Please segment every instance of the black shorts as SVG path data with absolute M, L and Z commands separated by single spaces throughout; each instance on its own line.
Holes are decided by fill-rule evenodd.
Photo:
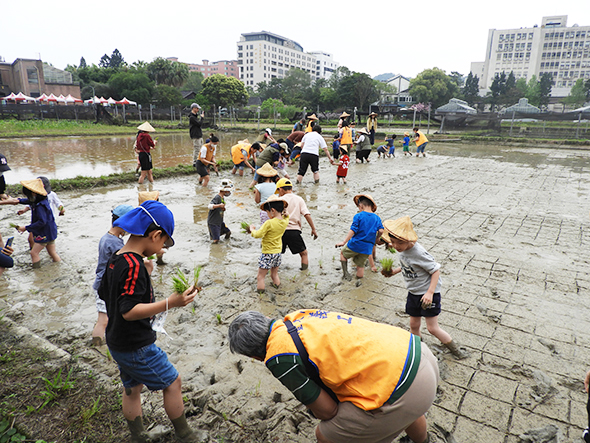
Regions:
M 197 160 L 196 163 L 196 172 L 202 177 L 209 175 L 209 172 L 206 166 L 199 160 Z
M 147 171 L 153 169 L 151 156 L 149 153 L 145 152 L 139 152 L 139 161 L 141 166 L 141 170 L 143 171 Z
M 368 159 L 369 155 L 370 155 L 371 151 L 370 149 L 366 149 L 364 150 L 356 151 L 356 159 L 361 161 L 364 162 L 364 159 Z
M 319 172 L 319 156 L 314 154 L 306 153 L 302 153 L 300 157 L 300 163 L 298 173 L 298 175 L 304 176 L 309 166 L 310 166 L 313 173 Z
M 283 235 L 282 240 L 282 253 L 286 253 L 286 248 L 288 247 L 292 254 L 298 254 L 306 250 L 306 246 L 302 237 L 301 231 L 297 230 L 286 230 Z
M 421 299 L 424 295 L 415 295 L 408 292 L 406 306 L 406 313 L 413 317 L 434 317 L 439 315 L 441 311 L 441 293 L 434 293 L 433 295 L 432 306 L 428 309 L 423 309 L 421 303 Z

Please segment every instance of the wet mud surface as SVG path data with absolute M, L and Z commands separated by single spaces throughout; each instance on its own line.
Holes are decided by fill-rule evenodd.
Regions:
M 335 185 L 335 169 L 324 158 L 320 162 L 321 184 L 313 185 L 310 172 L 294 191 L 306 200 L 321 238 L 314 242 L 304 221 L 304 236 L 310 255 L 310 270 L 299 271 L 299 257 L 286 253 L 279 273 L 282 283 L 279 291 L 269 287 L 262 297 L 255 292 L 260 242 L 240 232 L 241 220 L 259 225 L 259 213 L 248 187 L 250 176 L 213 175 L 208 190 L 198 186 L 197 175 L 157 181 L 153 188 L 160 191 L 160 200 L 171 208 L 176 218 L 175 245 L 164 257 L 164 266 L 155 266 L 152 278 L 157 296 L 171 293 L 171 275 L 177 266 L 189 273 L 195 265 L 203 266 L 200 282 L 204 288 L 192 306 L 169 312 L 165 327 L 170 337 L 160 336 L 158 342 L 181 373 L 191 424 L 207 432 L 211 441 L 313 442 L 315 421 L 261 363 L 229 353 L 226 327 L 238 313 L 253 308 L 276 318 L 298 308 L 319 308 L 340 311 L 407 328 L 410 321 L 404 312 L 406 293 L 401 275 L 387 278 L 368 269 L 362 286 L 341 279 L 336 243 L 344 239 L 356 210 L 351 198 L 358 193 L 371 193 L 378 204 L 378 215 L 385 220 L 410 215 L 421 242 L 442 265 L 443 293 L 440 325 L 471 352 L 468 359 L 456 362 L 423 327 L 423 339 L 438 356 L 442 380 L 437 398 L 426 419 L 437 442 L 578 442 L 587 421 L 582 379 L 590 364 L 589 229 L 590 151 L 533 148 L 501 149 L 434 145 L 428 158 L 373 159 L 369 164 L 351 164 L 347 185 Z M 15 235 L 15 266 L 0 277 L 0 307 L 4 315 L 74 355 L 117 383 L 119 371 L 106 355 L 106 349 L 88 347 L 96 315 L 92 286 L 99 238 L 109 229 L 111 208 L 120 204 L 137 204 L 137 185 L 58 194 L 66 207 L 66 215 L 58 220 L 57 249 L 64 262 L 54 263 L 42 252 L 42 269 L 32 270 L 25 236 Z M 227 200 L 226 222 L 232 231 L 232 238 L 215 246 L 209 241 L 206 223 L 207 206 L 221 178 L 232 178 L 237 189 Z M 144 413 L 150 422 L 166 424 L 160 394 L 144 394 Z M 5 239 L 14 233 L 8 223 L 28 223 L 28 215 L 16 216 L 17 206 L 0 208 L 0 231 Z M 377 258 L 392 256 L 381 247 Z

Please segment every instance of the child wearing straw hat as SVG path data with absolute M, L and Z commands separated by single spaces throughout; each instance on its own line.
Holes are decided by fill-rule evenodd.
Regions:
M 348 234 L 344 241 L 336 244 L 336 247 L 343 247 L 340 254 L 340 258 L 343 274 L 343 278 L 350 281 L 352 278 L 348 270 L 348 259 L 352 259 L 356 266 L 357 287 L 361 285 L 361 280 L 364 276 L 364 269 L 365 263 L 373 253 L 373 249 L 377 239 L 383 232 L 383 225 L 380 218 L 375 213 L 377 206 L 373 198 L 367 194 L 356 195 L 353 200 L 359 211 L 354 217 Z
M 255 193 L 254 197 L 257 204 L 263 203 L 272 195 L 276 193 L 276 182 L 278 179 L 278 173 L 269 163 L 265 163 L 263 166 L 257 169 L 258 181 L 254 188 Z M 268 218 L 267 212 L 261 208 L 260 213 L 260 224 L 264 223 Z
M 350 159 L 348 155 L 348 145 L 341 145 L 340 150 L 341 154 L 339 158 L 339 162 L 337 164 L 338 168 L 336 174 L 337 176 L 336 183 L 339 184 L 341 179 L 343 184 L 346 184 L 346 180 L 347 174 L 349 169 Z
M 137 127 L 139 131 L 136 140 L 136 151 L 139 156 L 139 160 L 141 167 L 141 172 L 138 180 L 138 184 L 143 184 L 146 175 L 149 182 L 153 183 L 152 167 L 153 168 L 151 155 L 150 151 L 156 146 L 157 140 L 152 139 L 149 133 L 151 132 L 155 132 L 155 130 L 149 122 L 145 122 Z
M 441 290 L 440 265 L 417 241 L 418 237 L 414 229 L 410 217 L 406 216 L 395 220 L 385 220 L 384 225 L 385 231 L 382 238 L 399 253 L 400 267 L 393 270 L 393 274 L 402 273 L 408 292 L 406 306 L 406 312 L 410 317 L 410 330 L 415 335 L 420 336 L 421 317 L 425 317 L 427 328 L 430 333 L 440 340 L 443 345 L 448 348 L 457 359 L 467 358 L 467 353 L 459 347 L 449 334 L 438 325 L 438 316 L 441 311 Z
M 9 198 L 0 202 L 0 204 L 22 204 L 31 206 L 31 224 L 24 226 L 17 226 L 16 229 L 21 233 L 28 231 L 33 234 L 33 245 L 30 252 L 33 268 L 39 268 L 41 264 L 40 252 L 45 248 L 54 262 L 59 262 L 62 258 L 56 253 L 55 240 L 57 237 L 57 226 L 49 203 L 47 199 L 47 193 L 40 178 L 32 180 L 27 180 L 19 182 L 23 185 L 23 193 L 27 198 Z
M 257 276 L 257 290 L 260 294 L 265 292 L 265 278 L 270 268 L 271 274 L 272 286 L 277 289 L 280 285 L 280 279 L 278 275 L 278 269 L 281 265 L 282 237 L 288 225 L 289 217 L 284 211 L 288 206 L 287 201 L 283 198 L 273 194 L 264 202 L 260 204 L 260 209 L 266 211 L 268 219 L 262 225 L 258 231 L 253 224 L 248 228 L 253 238 L 261 238 L 262 253 L 259 259 L 259 268 Z
M 409 132 L 405 131 L 407 132 L 404 132 L 403 145 L 402 144 L 404 156 L 408 155 L 413 156 L 413 155 L 409 150 L 409 145 L 410 141 Z

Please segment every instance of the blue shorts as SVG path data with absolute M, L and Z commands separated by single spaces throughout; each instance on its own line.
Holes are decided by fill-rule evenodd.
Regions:
M 406 313 L 412 317 L 434 317 L 439 315 L 441 311 L 441 293 L 434 293 L 431 307 L 428 309 L 422 309 L 421 299 L 424 295 L 416 295 L 408 292 L 406 306 Z
M 280 253 L 274 254 L 267 254 L 263 253 L 259 259 L 259 268 L 264 269 L 278 268 L 281 264 L 281 259 L 282 255 Z
M 221 225 L 217 225 L 209 224 L 208 226 L 211 240 L 219 240 L 221 235 L 230 234 L 231 234 L 231 232 L 227 226 L 223 222 Z
M 424 143 L 422 145 L 418 146 L 416 152 L 419 153 L 424 153 L 425 148 L 428 143 L 428 142 Z
M 257 182 L 259 178 L 259 176 L 256 172 L 259 167 L 257 166 L 255 166 L 255 171 L 253 179 L 253 181 Z
M 389 149 L 389 155 L 394 155 L 395 151 L 395 146 L 391 146 Z
M 152 344 L 131 352 L 118 352 L 109 348 L 110 353 L 119 366 L 121 380 L 125 388 L 132 388 L 141 384 L 145 385 L 151 391 L 162 390 L 170 386 L 178 377 L 179 373 L 169 361 L 166 353 L 154 344 Z
M 242 162 L 238 164 L 234 164 L 233 168 L 235 169 L 244 170 L 245 166 L 245 162 L 243 160 Z

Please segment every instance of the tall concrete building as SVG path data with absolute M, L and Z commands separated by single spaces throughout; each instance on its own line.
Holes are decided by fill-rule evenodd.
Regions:
M 239 67 L 239 77 L 246 86 L 254 87 L 262 81 L 269 81 L 273 78 L 283 78 L 290 68 L 299 68 L 309 73 L 313 80 L 320 78 L 328 78 L 339 65 L 333 59 L 331 54 L 321 51 L 306 53 L 301 45 L 294 41 L 266 31 L 247 33 L 242 34 L 240 40 L 237 44 L 237 63 Z
M 551 73 L 553 77 L 552 97 L 564 97 L 568 95 L 572 87 L 578 79 L 590 80 L 590 26 L 579 26 L 575 24 L 571 27 L 567 27 L 567 15 L 543 17 L 540 27 L 536 25 L 529 28 L 520 28 L 500 30 L 489 29 L 485 61 L 471 63 L 471 72 L 479 77 L 479 84 L 482 96 L 489 89 L 495 75 L 504 72 L 508 75 L 512 71 L 517 79 L 525 78 L 528 82 L 533 75 L 538 78 L 545 72 Z

